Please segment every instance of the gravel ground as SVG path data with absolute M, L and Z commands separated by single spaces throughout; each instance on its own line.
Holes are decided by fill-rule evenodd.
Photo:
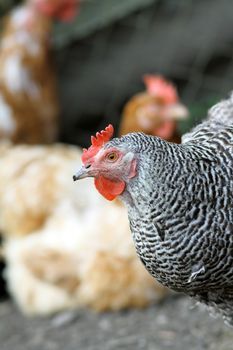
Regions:
M 210 317 L 206 311 L 198 306 L 194 308 L 189 298 L 173 296 L 167 299 L 164 303 L 142 310 L 133 310 L 122 312 L 98 314 L 85 310 L 74 312 L 68 312 L 49 318 L 26 318 L 20 314 L 16 307 L 9 301 L 0 302 L 0 350 L 110 350 L 123 349 L 136 350 L 141 349 L 153 350 L 233 350 L 233 330 L 224 325 L 222 321 Z

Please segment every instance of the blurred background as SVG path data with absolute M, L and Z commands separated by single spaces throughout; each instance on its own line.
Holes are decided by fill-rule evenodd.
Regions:
M 52 35 L 52 43 L 53 55 L 56 65 L 62 112 L 61 117 L 62 127 L 60 137 L 62 141 L 77 144 L 88 145 L 90 133 L 106 125 L 110 120 L 118 127 L 123 106 L 132 95 L 143 89 L 142 76 L 146 73 L 160 73 L 173 81 L 177 87 L 182 100 L 187 104 L 191 110 L 192 116 L 186 130 L 197 118 L 204 114 L 208 106 L 226 95 L 232 87 L 232 2 L 228 0 L 219 1 L 215 0 L 196 1 L 190 0 L 183 1 L 163 0 L 127 0 L 123 1 L 105 0 L 87 0 L 82 2 L 80 12 L 72 23 L 55 23 Z M 1 6 L 2 15 L 18 2 L 4 0 Z
M 224 97 L 232 88 L 233 67 L 232 62 L 232 3 L 227 0 L 221 2 L 213 0 L 200 1 L 144 0 L 128 0 L 122 1 L 102 0 L 83 2 L 83 9 L 76 21 L 67 28 L 62 25 L 57 25 L 54 29 L 53 45 L 57 65 L 62 109 L 62 127 L 61 138 L 66 142 L 88 144 L 90 138 L 85 136 L 84 130 L 89 134 L 106 125 L 109 121 L 119 126 L 120 118 L 124 104 L 137 92 L 143 90 L 142 76 L 146 73 L 159 73 L 172 80 L 177 87 L 182 101 L 189 106 L 191 113 L 190 121 L 180 130 L 185 131 L 205 114 L 207 108 L 216 101 Z
M 209 107 L 226 96 L 233 88 L 233 5 L 231 0 L 84 0 L 34 0 L 24 1 L 2 0 L 0 4 L 1 27 L 0 70 L 0 210 L 1 251 L 0 314 L 19 336 L 10 339 L 11 329 L 0 330 L 0 337 L 7 339 L 5 349 L 22 348 L 17 344 L 23 332 L 20 323 L 28 330 L 22 345 L 29 344 L 27 349 L 49 349 L 51 344 L 42 341 L 48 327 L 55 329 L 71 323 L 68 333 L 75 329 L 76 314 L 70 313 L 57 318 L 30 323 L 17 310 L 28 316 L 48 316 L 73 310 L 117 311 L 118 322 L 113 315 L 89 316 L 81 311 L 80 318 L 87 325 L 100 322 L 107 343 L 113 336 L 109 329 L 116 326 L 117 337 L 123 337 L 123 344 L 111 343 L 105 349 L 148 349 L 150 344 L 156 344 L 156 349 L 191 349 L 230 349 L 232 338 L 217 321 L 209 320 L 203 311 L 195 310 L 191 319 L 187 300 L 173 295 L 153 281 L 137 260 L 132 244 L 125 209 L 118 203 L 106 203 L 95 191 L 92 183 L 72 184 L 72 174 L 80 165 L 81 147 L 89 146 L 90 136 L 110 123 L 114 125 L 116 136 L 133 131 L 142 131 L 162 137 L 170 141 L 179 142 L 181 135 L 204 118 Z M 141 343 L 137 337 L 132 342 L 122 330 L 128 328 L 124 322 L 130 322 L 132 335 L 140 323 L 140 335 L 147 335 Z M 81 349 L 104 349 L 100 342 L 91 341 L 86 333 L 86 345 L 75 338 Z M 187 312 L 181 313 L 183 328 L 169 318 L 172 309 L 176 313 L 184 307 Z M 33 345 L 30 341 L 35 328 L 40 329 L 41 338 Z M 188 339 L 177 337 L 181 331 L 185 334 L 195 328 Z M 56 339 L 56 333 L 53 340 L 56 348 L 62 341 Z M 134 311 L 150 305 L 154 305 L 145 311 Z M 132 314 L 118 313 L 126 309 L 131 310 Z M 224 335 L 217 345 L 219 332 Z M 11 297 L 18 307 L 8 301 Z M 152 322 L 155 328 L 149 327 L 147 322 Z M 199 324 L 199 311 L 203 322 Z

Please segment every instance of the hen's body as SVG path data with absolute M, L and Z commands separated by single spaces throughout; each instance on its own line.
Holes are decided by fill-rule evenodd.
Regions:
M 233 172 L 233 96 L 228 100 L 224 101 L 215 106 L 210 110 L 208 119 L 183 138 L 183 144 L 179 145 L 169 143 L 158 138 L 141 134 L 130 134 L 122 138 L 113 140 L 106 144 L 106 148 L 114 146 L 119 148 L 127 146 L 128 150 L 137 155 L 138 161 L 137 175 L 127 183 L 126 189 L 121 196 L 128 208 L 130 224 L 137 252 L 142 261 L 151 274 L 161 283 L 175 290 L 184 292 L 198 299 L 222 314 L 226 321 L 233 324 Z

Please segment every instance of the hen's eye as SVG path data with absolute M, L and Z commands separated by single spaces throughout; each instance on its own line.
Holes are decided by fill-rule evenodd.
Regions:
M 117 160 L 118 158 L 118 157 L 117 153 L 113 152 L 112 152 L 108 154 L 106 158 L 107 158 L 108 161 L 113 162 Z

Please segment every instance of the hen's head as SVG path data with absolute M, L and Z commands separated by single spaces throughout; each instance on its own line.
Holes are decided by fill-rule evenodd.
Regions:
M 126 114 L 129 113 L 134 114 L 136 130 L 145 132 L 145 133 L 160 137 L 167 140 L 171 140 L 175 132 L 177 120 L 186 118 L 188 115 L 188 111 L 186 107 L 180 103 L 177 91 L 174 85 L 159 75 L 146 75 L 143 77 L 147 92 L 136 95 L 129 103 L 128 108 L 124 110 Z M 135 130 L 127 130 L 127 132 L 133 131 Z
M 41 13 L 47 17 L 56 18 L 64 21 L 68 21 L 73 19 L 76 13 L 78 5 L 79 0 L 30 0 L 32 4 L 34 4 L 40 13 Z
M 124 192 L 127 182 L 136 175 L 137 160 L 134 152 L 127 147 L 124 146 L 124 143 L 120 143 L 119 145 L 109 142 L 113 134 L 114 130 L 111 124 L 102 131 L 91 138 L 92 145 L 88 149 L 84 149 L 82 157 L 83 166 L 73 177 L 74 181 L 87 177 L 95 177 L 95 185 L 97 189 L 106 199 L 111 200 L 115 199 L 116 197 Z

